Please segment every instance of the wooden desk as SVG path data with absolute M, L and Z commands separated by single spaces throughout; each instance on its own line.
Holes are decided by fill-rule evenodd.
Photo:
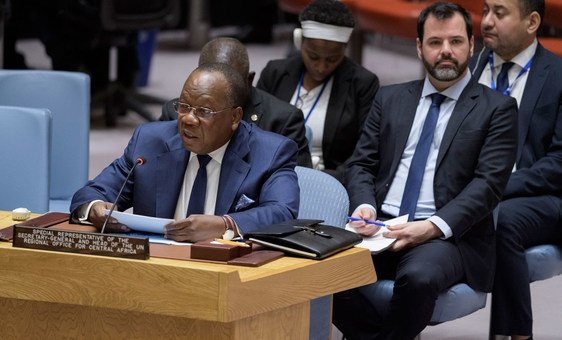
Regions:
M 10 226 L 19 222 L 20 221 L 16 221 L 12 220 L 12 215 L 11 211 L 4 211 L 0 210 L 0 229 L 6 227 Z M 33 218 L 42 215 L 40 214 L 36 214 L 32 213 L 29 218 Z
M 1 336 L 9 338 L 158 338 L 180 337 L 187 339 L 308 339 L 310 299 L 374 282 L 376 278 L 369 250 L 354 248 L 321 261 L 285 257 L 256 268 L 155 258 L 145 261 L 15 248 L 10 243 L 0 242 L 0 318 L 2 322 Z

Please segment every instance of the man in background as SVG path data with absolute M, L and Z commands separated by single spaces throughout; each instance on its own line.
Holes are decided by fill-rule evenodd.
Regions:
M 516 163 L 499 206 L 497 230 L 497 264 L 492 299 L 491 333 L 512 336 L 512 340 L 532 337 L 532 314 L 528 267 L 525 256 L 525 250 L 533 246 L 547 243 L 560 242 L 562 236 L 562 59 L 542 47 L 537 40 L 537 32 L 544 17 L 545 0 L 485 0 L 481 29 L 485 47 L 478 55 L 473 57 L 470 64 L 474 76 L 480 83 L 516 99 L 519 107 L 518 145 Z

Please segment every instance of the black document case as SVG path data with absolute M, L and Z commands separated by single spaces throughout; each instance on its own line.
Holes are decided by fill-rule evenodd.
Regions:
M 362 241 L 361 237 L 355 233 L 346 230 L 342 228 L 321 224 L 322 220 L 303 220 L 296 219 L 281 223 L 267 226 L 258 231 L 245 234 L 244 238 L 265 246 L 303 257 L 315 259 L 322 259 L 339 252 L 352 247 Z

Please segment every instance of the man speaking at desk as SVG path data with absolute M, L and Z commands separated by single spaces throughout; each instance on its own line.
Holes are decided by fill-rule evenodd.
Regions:
M 72 219 L 93 223 L 99 230 L 105 221 L 105 210 L 111 208 L 128 173 L 140 156 L 145 160 L 144 164 L 137 166 L 124 188 L 123 192 L 116 205 L 116 209 L 125 210 L 132 207 L 135 214 L 176 219 L 166 229 L 166 237 L 174 240 L 195 242 L 225 235 L 227 230 L 232 230 L 235 235 L 255 230 L 261 226 L 296 218 L 299 204 L 299 191 L 296 173 L 297 145 L 292 141 L 282 136 L 261 130 L 254 125 L 241 121 L 243 105 L 247 97 L 247 86 L 241 75 L 226 64 L 204 64 L 191 73 L 185 83 L 176 106 L 179 120 L 143 124 L 136 129 L 123 155 L 108 166 L 98 176 L 76 192 L 71 203 Z M 114 232 L 128 231 L 127 227 L 117 224 L 108 224 L 106 230 Z

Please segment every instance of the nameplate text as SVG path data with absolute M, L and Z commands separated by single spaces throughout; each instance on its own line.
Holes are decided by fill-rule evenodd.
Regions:
M 22 226 L 14 226 L 13 247 L 77 253 L 145 260 L 149 258 L 149 243 L 148 238 L 130 237 L 122 235 L 112 234 L 106 234 L 59 230 Z

